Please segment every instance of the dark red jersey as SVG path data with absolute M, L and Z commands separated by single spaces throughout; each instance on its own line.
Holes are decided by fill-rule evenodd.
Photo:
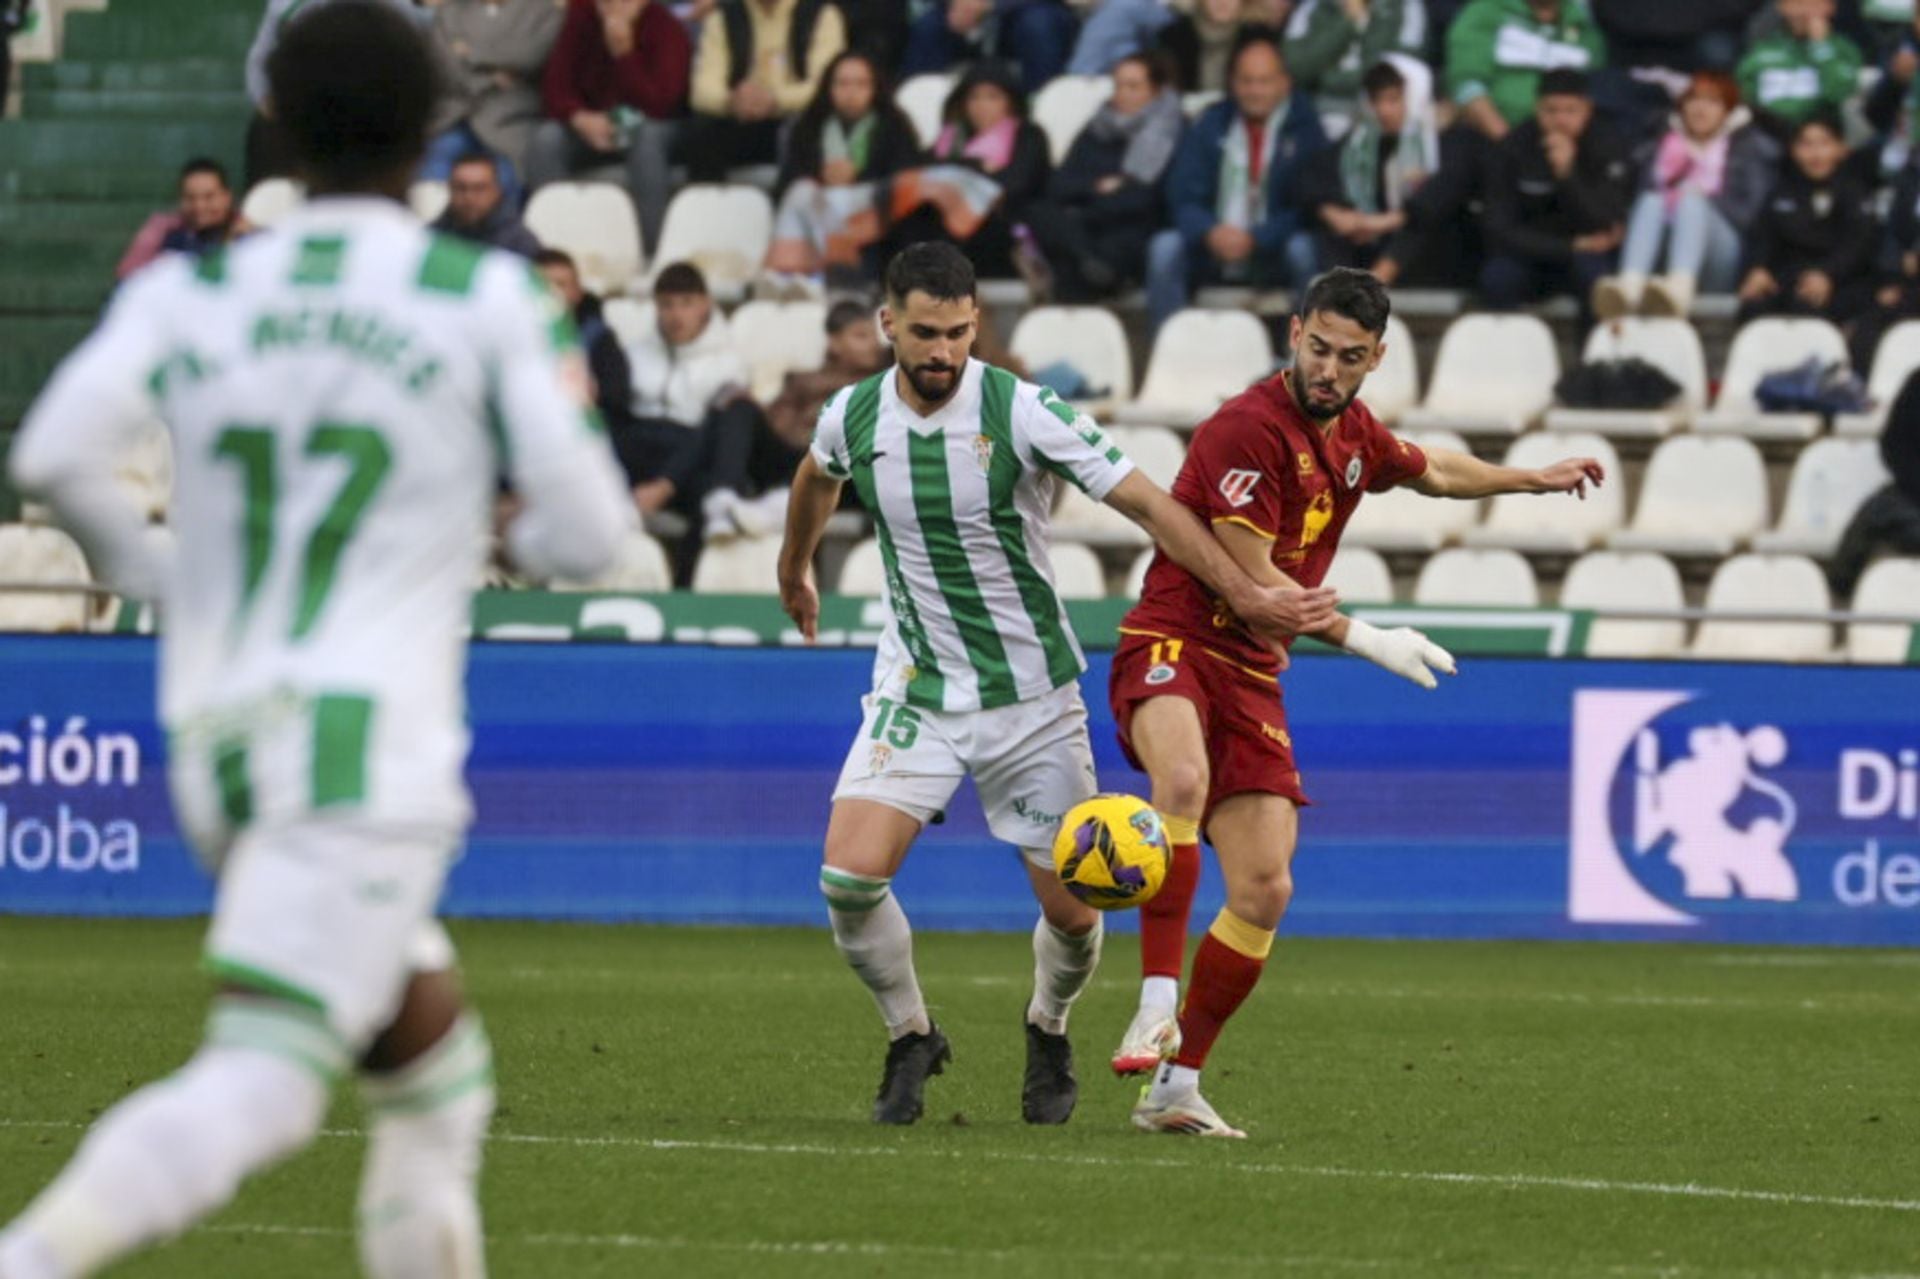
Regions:
M 1354 401 L 1331 428 L 1322 430 L 1302 412 L 1280 374 L 1230 400 L 1198 427 L 1171 494 L 1209 523 L 1237 522 L 1272 542 L 1272 563 L 1301 586 L 1321 584 L 1345 527 L 1364 492 L 1382 492 L 1423 474 L 1428 463 L 1420 448 L 1394 437 L 1359 400 Z M 1215 593 L 1161 552 L 1151 562 L 1140 601 L 1120 624 L 1123 632 L 1187 638 L 1253 673 L 1271 680 L 1279 668 L 1271 650 L 1240 626 Z

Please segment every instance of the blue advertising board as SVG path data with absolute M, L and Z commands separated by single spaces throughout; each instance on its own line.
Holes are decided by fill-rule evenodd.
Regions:
M 1308 790 L 1288 932 L 1400 937 L 1648 938 L 1872 944 L 1920 943 L 1920 669 L 1475 659 L 1432 694 L 1348 657 L 1305 657 L 1285 678 L 1288 715 Z M 871 655 L 853 651 L 738 650 L 640 644 L 475 644 L 470 672 L 477 822 L 446 899 L 455 916 L 818 924 L 815 868 L 833 782 L 856 728 Z M 153 642 L 144 638 L 0 637 L 0 913 L 156 915 L 204 912 L 213 890 L 178 837 L 166 795 L 163 737 L 152 718 Z M 898 883 L 919 927 L 1028 928 L 1033 910 L 1012 851 L 991 841 L 970 791 L 963 790 L 945 822 L 926 832 Z M 1145 791 L 1114 745 L 1101 656 L 1084 682 L 1102 780 L 1107 789 Z M 1219 901 L 1218 873 L 1208 866 L 1198 919 Z

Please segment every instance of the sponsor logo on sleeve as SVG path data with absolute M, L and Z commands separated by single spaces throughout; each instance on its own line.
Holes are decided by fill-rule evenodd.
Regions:
M 1255 489 L 1263 474 L 1256 470 L 1234 469 L 1228 471 L 1219 482 L 1219 491 L 1228 503 L 1235 508 L 1244 507 L 1252 502 Z

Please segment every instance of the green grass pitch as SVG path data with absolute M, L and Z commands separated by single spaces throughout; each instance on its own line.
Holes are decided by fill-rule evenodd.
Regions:
M 1112 1078 L 1103 1062 L 1131 1011 L 1137 947 L 1118 938 L 1073 1022 L 1083 1088 L 1079 1111 L 1065 1129 L 1029 1129 L 1019 1121 L 1020 1023 L 1032 965 L 1024 936 L 934 935 L 920 938 L 921 977 L 957 1055 L 917 1129 L 879 1130 L 865 1121 L 884 1046 L 871 1005 L 821 931 L 622 928 L 470 923 L 456 928 L 473 990 L 496 1040 L 502 1089 L 484 1191 L 495 1276 L 1017 1275 L 1882 1276 L 1920 1273 L 1920 954 L 1636 946 L 1370 943 L 1282 939 L 1265 981 L 1217 1049 L 1208 1094 L 1252 1139 L 1223 1144 L 1132 1133 L 1125 1122 L 1135 1088 Z M 196 1042 L 206 989 L 194 970 L 199 924 L 0 920 L 0 1221 L 10 1217 L 61 1164 L 99 1108 L 184 1059 Z M 360 1152 L 358 1105 L 344 1092 L 317 1147 L 254 1183 L 212 1224 L 121 1269 L 127 1278 L 353 1274 L 350 1208 Z

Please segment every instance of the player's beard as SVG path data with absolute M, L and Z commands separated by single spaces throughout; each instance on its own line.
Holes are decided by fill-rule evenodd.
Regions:
M 1288 372 L 1296 402 L 1311 419 L 1323 423 L 1338 419 L 1357 398 L 1358 388 L 1341 398 L 1337 384 L 1331 383 L 1312 384 L 1305 380 L 1296 364 Z M 1312 398 L 1315 391 L 1331 392 L 1335 399 L 1329 400 Z
M 962 369 L 951 366 L 926 365 L 902 366 L 910 384 L 918 396 L 929 405 L 941 404 L 955 392 L 961 380 Z M 942 373 L 946 375 L 944 382 L 929 379 L 928 374 L 937 379 Z

